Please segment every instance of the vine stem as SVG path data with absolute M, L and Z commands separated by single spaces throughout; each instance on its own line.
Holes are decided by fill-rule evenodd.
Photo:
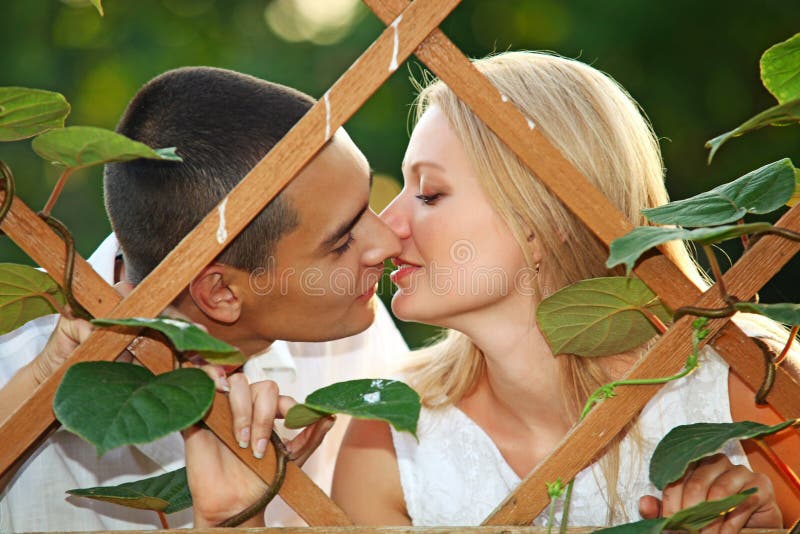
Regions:
M 782 351 L 775 361 L 775 365 L 779 365 L 785 360 L 794 341 L 800 330 L 800 325 L 794 325 L 791 330 L 787 342 Z
M 778 235 L 792 241 L 800 241 L 800 233 L 785 228 L 777 227 L 772 227 L 771 229 L 760 232 L 756 235 L 769 234 Z
M 740 236 L 742 245 L 744 250 L 747 250 L 749 246 L 750 240 L 748 235 L 747 234 L 743 234 Z M 737 225 L 743 225 L 745 220 L 741 218 L 737 221 Z
M 273 482 L 262 496 L 253 504 L 249 506 L 244 510 L 232 516 L 218 524 L 217 527 L 229 527 L 238 526 L 249 519 L 253 517 L 267 506 L 274 498 L 278 493 L 284 482 L 289 455 L 279 435 L 273 430 L 271 436 L 271 441 L 275 449 L 276 457 L 276 468 Z
M 77 168 L 68 167 L 60 176 L 49 198 L 42 211 L 43 214 L 49 215 L 61 193 L 66 182 L 69 177 Z
M 779 470 L 786 480 L 791 483 L 796 491 L 800 491 L 800 478 L 794 470 L 781 459 L 777 455 L 767 443 L 761 438 L 753 438 L 753 440 L 773 465 Z
M 569 511 L 571 500 L 573 487 L 574 483 L 574 479 L 569 482 L 566 489 L 565 500 L 564 510 L 563 509 L 559 533 L 562 534 L 566 534 L 568 526 L 569 515 Z
M 720 268 L 715 254 L 712 247 L 709 245 L 702 245 L 702 248 L 709 262 L 716 283 L 719 289 L 721 297 L 724 302 L 729 302 L 729 295 L 725 286 Z
M 645 307 L 638 308 L 641 312 L 662 335 L 666 333 L 667 327 L 661 319 L 657 316 L 650 310 Z
M 157 511 L 157 513 L 163 529 L 170 529 L 169 524 L 167 519 L 166 516 L 163 511 Z
M 2 190 L 5 194 L 2 205 L 0 205 L 0 225 L 10 209 L 13 202 L 15 186 L 13 175 L 11 170 L 5 162 L 0 161 L 0 183 L 2 183 Z

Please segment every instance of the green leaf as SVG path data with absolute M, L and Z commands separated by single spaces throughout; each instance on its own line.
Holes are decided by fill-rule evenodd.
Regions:
M 174 161 L 182 161 L 173 151 L 157 151 L 143 144 L 112 131 L 100 128 L 80 126 L 73 126 L 50 131 L 40 135 L 33 140 L 32 147 L 37 154 L 48 161 L 71 168 L 83 168 L 104 163 L 128 161 L 140 158 Z
M 663 528 L 667 530 L 688 530 L 692 532 L 698 531 L 719 518 L 732 511 L 741 503 L 757 491 L 756 488 L 750 488 L 741 492 L 719 500 L 703 502 L 675 513 L 669 518 L 667 523 Z
M 286 417 L 286 426 L 289 428 L 300 428 L 312 424 L 330 414 L 330 412 L 316 410 L 311 408 L 305 404 L 298 404 L 291 408 Z
M 650 480 L 661 491 L 669 484 L 681 478 L 689 464 L 708 455 L 716 453 L 730 439 L 745 439 L 763 436 L 775 433 L 793 424 L 796 420 L 789 420 L 774 426 L 769 426 L 749 421 L 729 423 L 700 423 L 678 426 L 669 431 L 656 447 L 650 462 Z
M 800 122 L 800 97 L 766 110 L 749 119 L 731 131 L 722 134 L 706 142 L 705 147 L 709 149 L 708 163 L 710 164 L 717 150 L 726 142 L 730 139 L 767 126 L 781 126 L 790 124 Z
M 765 51 L 760 60 L 761 79 L 765 87 L 773 94 L 780 104 L 800 98 L 800 32 L 786 41 L 776 44 Z
M 657 518 L 637 521 L 612 527 L 604 528 L 593 531 L 596 534 L 660 534 L 669 520 L 666 518 Z
M 159 511 L 169 514 L 188 508 L 192 505 L 192 498 L 189 490 L 185 467 L 161 475 L 116 486 L 107 486 L 67 490 L 68 494 L 109 502 L 132 508 Z
M 70 106 L 62 94 L 54 92 L 18 87 L 0 87 L 0 141 L 14 141 L 32 137 L 54 128 L 63 128 L 65 119 L 70 111 Z
M 38 317 L 59 312 L 46 297 L 51 298 L 61 306 L 65 306 L 65 298 L 59 285 L 46 273 L 29 266 L 4 263 L 0 265 L 0 335 L 7 333 Z
M 104 11 L 101 0 L 90 0 L 91 4 L 95 7 L 101 16 L 104 16 Z
M 113 319 L 106 318 L 94 319 L 91 323 L 101 326 L 118 326 L 151 328 L 160 332 L 165 335 L 179 352 L 196 352 L 207 361 L 219 365 L 240 365 L 244 363 L 246 358 L 238 349 L 221 340 L 215 338 L 192 323 L 184 320 L 165 317 L 157 318 L 135 318 Z
M 800 324 L 800 304 L 788 303 L 766 304 L 761 304 L 746 302 L 739 302 L 733 305 L 739 311 L 763 315 L 777 322 L 792 326 Z
M 750 172 L 735 180 L 693 197 L 654 208 L 641 210 L 643 214 L 652 222 L 658 224 L 672 224 L 688 227 L 713 226 L 733 222 L 740 219 L 749 213 L 762 214 L 771 212 L 783 206 L 791 197 L 795 188 L 795 170 L 790 159 L 786 158 L 769 164 Z
M 600 356 L 620 353 L 637 347 L 653 337 L 658 331 L 644 314 L 643 310 L 653 314 L 666 324 L 672 316 L 662 305 L 655 294 L 639 279 L 627 277 L 607 277 L 590 279 L 577 282 L 561 289 L 542 301 L 537 310 L 537 324 L 547 339 L 554 354 L 574 354 L 582 356 Z
M 649 249 L 670 241 L 679 239 L 694 241 L 702 245 L 708 245 L 744 235 L 766 231 L 772 227 L 770 223 L 762 222 L 722 226 L 689 230 L 681 228 L 672 228 L 648 226 L 637 227 L 627 234 L 611 242 L 610 249 L 610 254 L 606 264 L 609 269 L 621 264 L 625 264 L 629 274 L 638 258 Z
M 786 205 L 793 208 L 796 204 L 800 203 L 800 169 L 794 168 L 795 176 L 795 188 L 792 197 L 787 201 Z
M 418 394 L 403 382 L 383 379 L 361 379 L 337 383 L 317 390 L 308 396 L 304 404 L 299 404 L 291 408 L 286 416 L 285 423 L 286 428 L 298 428 L 308 425 L 329 414 L 341 413 L 362 419 L 372 419 L 386 421 L 399 431 L 407 431 L 416 437 L 416 428 L 420 410 L 420 400 Z
M 123 445 L 149 442 L 189 426 L 200 420 L 210 407 L 214 396 L 215 386 L 211 379 L 200 369 L 180 369 L 156 376 L 144 367 L 131 364 L 107 362 L 81 362 L 68 369 L 56 393 L 53 406 L 56 417 L 69 430 L 95 445 L 100 455 L 113 448 Z
M 687 530 L 691 532 L 695 532 L 721 517 L 732 510 L 756 491 L 754 487 L 740 493 L 715 501 L 706 501 L 680 511 L 667 518 L 662 518 L 643 520 L 612 527 L 595 530 L 594 533 L 613 534 L 659 534 L 666 530 Z

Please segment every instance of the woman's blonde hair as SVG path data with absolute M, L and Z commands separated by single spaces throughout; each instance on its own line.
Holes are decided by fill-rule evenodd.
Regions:
M 668 202 L 658 139 L 637 104 L 621 86 L 605 74 L 585 64 L 551 54 L 514 51 L 474 61 L 473 65 L 533 122 L 562 155 L 613 203 L 635 226 L 648 224 L 639 210 Z M 564 286 L 587 278 L 625 274 L 605 267 L 608 250 L 555 196 L 548 191 L 526 165 L 441 81 L 435 81 L 422 88 L 416 103 L 416 120 L 431 106 L 436 106 L 444 113 L 465 148 L 471 164 L 495 211 L 502 217 L 525 255 L 529 266 L 539 270 L 535 303 Z M 454 404 L 471 391 L 485 370 L 483 355 L 466 335 L 449 330 L 441 341 L 416 353 L 408 376 L 428 408 Z M 567 354 L 558 356 L 564 403 L 576 420 L 589 394 L 609 380 L 605 358 L 583 358 Z M 601 465 L 608 485 L 611 522 L 621 508 L 617 491 L 620 434 L 608 448 Z M 699 288 L 707 285 L 683 243 L 675 240 L 661 249 Z M 542 251 L 542 262 L 534 267 L 528 239 L 532 232 Z

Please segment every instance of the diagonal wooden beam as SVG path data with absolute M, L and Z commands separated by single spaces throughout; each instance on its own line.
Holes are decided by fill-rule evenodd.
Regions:
M 248 174 L 231 192 L 168 256 L 129 296 L 104 315 L 112 317 L 144 316 L 151 317 L 161 312 L 188 284 L 194 275 L 214 259 L 229 243 L 304 166 L 327 142 L 331 136 L 372 94 L 421 42 L 452 10 L 461 0 L 418 0 L 404 10 L 325 95 L 295 126 Z M 52 398 L 66 368 L 74 363 L 99 359 L 101 354 L 116 355 L 130 344 L 135 337 L 106 330 L 97 330 L 80 346 L 57 372 L 46 380 L 3 424 L 0 431 L 14 430 L 15 442 L 0 450 L 0 472 L 4 473 L 39 437 L 56 423 L 51 410 Z M 311 525 L 347 525 L 351 522 L 323 493 L 315 503 L 309 502 L 293 481 L 302 479 L 302 473 L 291 463 L 280 495 Z M 207 420 L 209 425 L 246 464 L 253 466 L 254 460 L 233 442 L 229 412 L 219 396 Z M 274 471 L 274 455 L 258 465 L 257 473 L 269 482 Z M 163 366 L 163 359 L 150 350 L 140 350 L 138 356 L 144 364 Z M 26 242 L 26 235 L 14 230 L 13 217 L 2 224 L 14 241 Z M 39 263 L 45 268 L 52 267 L 55 274 L 63 271 L 52 256 Z M 78 278 L 92 279 L 88 266 L 80 259 Z M 29 244 L 22 247 L 37 259 L 37 246 Z M 85 290 L 104 287 L 93 283 L 89 287 L 80 289 L 82 295 Z M 30 215 L 24 217 L 26 222 L 35 225 Z M 113 297 L 105 290 L 101 290 L 107 300 Z M 63 244 L 53 249 L 63 254 Z M 229 238 L 218 239 L 219 234 L 228 234 Z M 310 491 L 306 483 L 302 491 Z
M 469 106 L 528 166 L 547 187 L 607 245 L 614 239 L 628 232 L 632 227 L 622 214 L 565 159 L 535 126 L 535 116 L 532 123 L 483 76 L 438 28 L 414 53 Z M 549 502 L 544 483 L 560 478 L 568 481 L 595 458 L 597 454 L 647 402 L 658 391 L 658 387 L 626 389 L 614 403 L 605 403 L 595 409 L 583 423 L 571 431 L 562 443 L 487 520 L 485 524 L 528 524 Z M 800 245 L 770 237 L 759 242 L 726 276 L 732 291 L 742 298 L 749 298 L 764 284 L 797 252 Z M 635 271 L 672 309 L 697 301 L 701 293 L 673 263 L 661 254 L 653 254 L 639 263 Z M 734 369 L 755 390 L 759 385 L 764 371 L 760 349 L 732 323 L 716 321 L 712 326 L 716 330 L 724 328 L 715 341 L 717 349 Z M 688 318 L 672 328 L 642 362 L 630 371 L 629 376 L 650 378 L 672 374 L 680 369 L 690 349 Z M 770 402 L 786 418 L 800 416 L 800 385 L 783 369 L 779 369 Z M 364 0 L 385 24 L 407 5 L 407 0 Z M 798 212 L 796 208 L 778 223 L 783 226 L 798 229 Z M 719 305 L 712 293 L 707 293 L 698 303 Z M 619 405 L 627 408 L 622 414 Z

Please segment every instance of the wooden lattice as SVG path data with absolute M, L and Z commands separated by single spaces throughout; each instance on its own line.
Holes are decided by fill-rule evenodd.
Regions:
M 248 174 L 219 205 L 227 205 L 224 221 L 215 208 L 125 300 L 78 256 L 72 285 L 77 299 L 92 315 L 107 317 L 154 317 L 166 308 L 200 270 L 210 263 L 326 143 L 332 133 L 350 118 L 412 52 L 443 81 L 529 166 L 551 191 L 607 245 L 633 228 L 623 215 L 553 147 L 542 133 L 479 72 L 438 27 L 461 0 L 364 0 L 367 5 L 388 26 L 382 34 L 269 153 Z M 639 412 L 660 386 L 640 386 L 618 390 L 616 400 L 599 404 L 485 521 L 485 525 L 528 525 L 549 503 L 544 483 L 558 479 L 569 480 L 590 463 L 608 442 Z M 18 459 L 38 445 L 58 424 L 52 412 L 53 395 L 66 369 L 77 362 L 102 359 L 111 360 L 135 341 L 130 351 L 155 374 L 171 370 L 171 349 L 155 340 L 98 329 L 0 426 L 0 435 L 13 436 L 0 449 L 0 473 L 6 474 Z M 17 197 L 1 229 L 57 280 L 63 280 L 66 251 L 62 240 Z M 797 252 L 800 244 L 769 236 L 760 240 L 724 276 L 728 290 L 744 299 L 752 297 Z M 685 305 L 717 307 L 723 304 L 714 290 L 702 294 L 668 258 L 655 252 L 639 262 L 635 272 L 672 310 Z M 347 526 L 353 523 L 299 468 L 290 463 L 280 496 L 311 526 Z M 764 375 L 761 350 L 728 319 L 709 323 L 715 348 L 752 389 L 757 389 Z M 690 319 L 684 317 L 671 327 L 650 352 L 628 373 L 627 378 L 649 378 L 675 374 L 691 350 Z M 234 442 L 228 398 L 218 393 L 205 422 L 239 458 L 267 482 L 273 480 L 275 453 L 269 449 L 264 461 L 257 461 Z M 780 367 L 768 402 L 785 418 L 800 416 L 800 384 Z M 782 216 L 779 225 L 800 232 L 800 205 Z M 229 238 L 217 240 L 217 230 L 224 223 Z

